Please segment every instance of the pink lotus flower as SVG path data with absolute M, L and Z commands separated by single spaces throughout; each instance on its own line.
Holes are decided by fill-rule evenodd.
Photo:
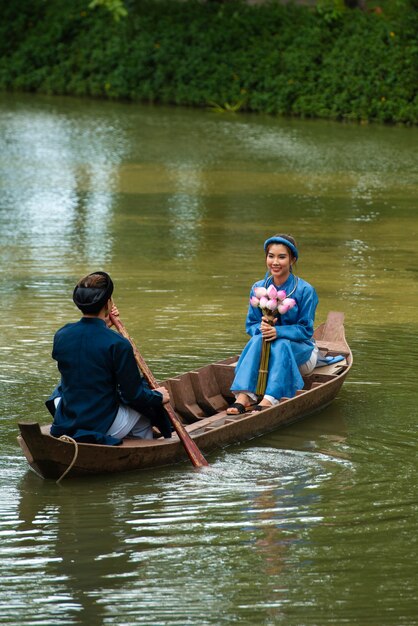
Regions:
M 284 314 L 288 311 L 290 307 L 289 306 L 284 304 L 280 304 L 278 307 L 278 310 L 280 314 Z
M 277 291 L 274 285 L 270 285 L 267 289 L 267 296 L 268 296 L 270 300 L 277 299 Z
M 260 299 L 261 298 L 267 296 L 267 290 L 263 287 L 258 287 L 254 289 L 254 293 L 256 297 Z
M 276 299 L 271 299 L 267 301 L 266 308 L 272 311 L 276 310 L 278 304 Z
M 283 290 L 279 290 L 277 293 L 277 297 L 282 301 L 286 298 L 286 292 Z
M 267 297 L 264 296 L 260 298 L 259 304 L 260 308 L 267 308 L 267 305 L 269 301 Z
M 252 296 L 250 299 L 250 304 L 254 307 L 258 307 L 259 305 L 260 300 L 256 296 Z
M 289 308 L 293 308 L 295 306 L 296 302 L 293 298 L 285 298 L 283 301 L 283 305 L 287 305 Z

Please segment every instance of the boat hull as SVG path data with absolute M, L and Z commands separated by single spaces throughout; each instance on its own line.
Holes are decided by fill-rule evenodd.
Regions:
M 248 412 L 242 415 L 227 415 L 226 409 L 233 398 L 229 389 L 233 376 L 236 357 L 223 361 L 163 382 L 169 387 L 175 410 L 188 422 L 185 428 L 201 450 L 206 453 L 231 444 L 248 440 L 299 420 L 331 403 L 338 393 L 352 365 L 352 355 L 344 337 L 343 318 L 342 313 L 331 313 L 325 324 L 318 328 L 315 334 L 319 347 L 329 354 L 342 354 L 345 358 L 344 364 L 330 368 L 320 368 L 305 378 L 305 387 L 292 398 L 281 398 L 279 404 L 259 412 Z M 129 471 L 173 464 L 189 459 L 181 442 L 175 432 L 170 440 L 161 438 L 150 440 L 125 439 L 120 446 L 110 446 L 76 443 L 72 440 L 58 439 L 49 434 L 49 425 L 41 427 L 37 422 L 23 422 L 19 424 L 20 433 L 18 441 L 31 468 L 40 476 L 47 479 L 60 479 L 65 472 L 71 477 Z

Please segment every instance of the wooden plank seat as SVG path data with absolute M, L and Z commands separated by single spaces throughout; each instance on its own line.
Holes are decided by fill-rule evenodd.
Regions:
M 349 354 L 344 344 L 338 342 L 322 341 L 316 340 L 316 344 L 321 353 L 324 353 L 329 356 L 336 356 L 341 355 L 345 357 Z
M 189 372 L 178 377 L 167 379 L 164 384 L 167 386 L 172 402 L 174 410 L 182 416 L 188 423 L 192 423 L 207 416 L 201 407 L 197 402 L 190 374 Z
M 212 415 L 226 409 L 229 405 L 224 396 L 221 394 L 218 383 L 213 370 L 214 366 L 211 364 L 197 371 L 190 372 L 190 377 L 197 402 L 207 415 Z
M 211 371 L 216 381 L 217 386 L 219 390 L 220 395 L 227 400 L 227 402 L 234 399 L 234 395 L 230 389 L 234 378 L 235 372 L 235 367 L 230 366 L 236 364 L 234 363 L 230 364 L 216 363 L 211 366 Z

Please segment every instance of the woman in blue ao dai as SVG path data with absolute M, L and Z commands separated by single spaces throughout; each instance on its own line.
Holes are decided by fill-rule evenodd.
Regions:
M 249 409 L 260 410 L 276 404 L 281 397 L 293 397 L 298 389 L 302 389 L 304 384 L 302 374 L 309 374 L 314 368 L 317 361 L 318 350 L 313 339 L 315 313 L 318 302 L 316 291 L 308 282 L 294 275 L 293 266 L 298 258 L 298 252 L 295 240 L 290 235 L 275 235 L 265 241 L 264 246 L 266 257 L 267 273 L 265 279 L 256 282 L 251 289 L 250 298 L 254 295 L 254 290 L 258 287 L 267 287 L 272 284 L 279 290 L 284 290 L 287 296 L 294 299 L 295 305 L 286 312 L 275 318 L 274 326 L 268 323 L 260 308 L 249 305 L 246 323 L 246 331 L 251 336 L 238 361 L 231 389 L 236 397 L 236 401 L 227 410 L 227 414 L 239 414 Z M 263 397 L 257 397 L 256 392 L 263 340 L 271 343 L 266 389 Z

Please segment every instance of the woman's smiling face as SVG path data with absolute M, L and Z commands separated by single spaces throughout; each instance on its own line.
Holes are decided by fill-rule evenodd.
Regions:
M 266 256 L 266 261 L 267 267 L 274 279 L 274 283 L 278 285 L 283 284 L 289 276 L 291 269 L 291 262 L 293 258 L 287 246 L 280 244 L 271 244 L 268 249 Z

